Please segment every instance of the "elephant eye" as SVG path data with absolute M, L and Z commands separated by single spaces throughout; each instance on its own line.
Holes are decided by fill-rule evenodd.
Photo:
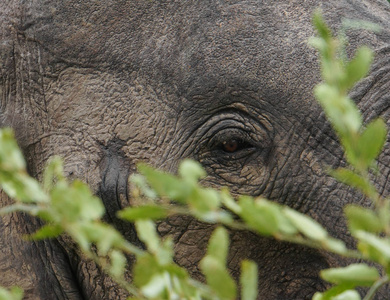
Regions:
M 220 149 L 227 153 L 234 153 L 244 149 L 250 148 L 254 147 L 252 145 L 240 139 L 236 139 L 232 138 L 233 139 L 226 140 L 221 143 Z

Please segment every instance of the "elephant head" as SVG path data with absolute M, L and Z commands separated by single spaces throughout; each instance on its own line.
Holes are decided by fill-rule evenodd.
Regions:
M 55 154 L 64 158 L 66 176 L 84 180 L 103 201 L 107 211 L 106 219 L 117 227 L 128 240 L 138 243 L 132 225 L 120 221 L 114 216 L 118 210 L 132 204 L 128 183 L 128 176 L 136 171 L 136 163 L 145 162 L 166 171 L 175 172 L 180 160 L 190 158 L 199 161 L 209 174 L 203 184 L 218 188 L 227 186 L 233 194 L 260 195 L 308 214 L 326 227 L 332 235 L 352 243 L 344 224 L 342 209 L 346 203 L 368 204 L 364 197 L 335 181 L 324 170 L 324 166 L 336 167 L 345 164 L 341 147 L 313 96 L 312 89 L 320 80 L 316 52 L 307 45 L 308 39 L 315 34 L 310 21 L 314 10 L 320 6 L 326 20 L 336 31 L 344 18 L 360 19 L 378 24 L 384 29 L 380 32 L 348 31 L 349 42 L 347 53 L 351 55 L 359 45 L 366 44 L 375 50 L 376 56 L 370 75 L 354 88 L 351 95 L 362 111 L 366 122 L 381 115 L 389 124 L 390 52 L 390 6 L 386 0 L 351 1 L 347 0 L 268 1 L 264 0 L 225 1 L 65 0 L 2 0 L 0 4 L 0 64 L 0 125 L 12 127 L 26 158 L 30 174 L 39 179 L 46 161 Z M 117 286 L 93 263 L 84 259 L 66 237 L 38 242 L 24 241 L 21 235 L 33 232 L 40 226 L 40 222 L 21 213 L 0 219 L 0 285 L 20 285 L 25 290 L 27 299 L 125 299 L 126 293 Z M 232 232 L 228 266 L 233 276 L 237 276 L 240 261 L 248 257 L 259 264 L 259 289 L 262 299 L 309 299 L 315 291 L 327 287 L 318 277 L 319 269 L 343 265 L 345 261 L 321 251 L 258 237 L 248 232 Z M 176 260 L 196 278 L 202 278 L 198 264 L 203 255 L 212 227 L 187 218 L 175 217 L 158 225 L 160 235 L 172 235 L 175 242 Z M 386 148 L 379 158 L 380 175 L 376 182 L 382 195 L 389 195 L 390 150 Z M 1 203 L 6 206 L 11 201 L 2 193 Z

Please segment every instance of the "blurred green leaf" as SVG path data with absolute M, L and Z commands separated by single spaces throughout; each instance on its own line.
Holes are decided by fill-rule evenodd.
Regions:
M 155 228 L 155 224 L 152 221 L 148 220 L 139 220 L 135 222 L 136 229 L 138 234 L 138 237 L 141 241 L 145 243 L 149 251 L 154 252 L 152 253 L 157 253 L 160 246 L 160 240 L 158 236 Z
M 281 213 L 277 206 L 269 202 L 265 201 L 259 201 L 255 202 L 254 199 L 248 196 L 241 196 L 238 203 L 241 209 L 240 217 L 251 227 L 260 233 L 264 235 L 270 235 L 274 234 L 278 231 L 279 225 L 279 216 Z
M 140 189 L 143 194 L 148 198 L 155 200 L 157 197 L 157 195 L 155 191 L 147 184 L 145 176 L 144 176 L 140 174 L 132 174 L 129 179 L 129 181 L 135 185 L 135 186 L 132 191 L 134 193 L 137 188 Z M 138 197 L 140 195 L 135 195 L 135 197 Z
M 26 164 L 22 153 L 19 148 L 15 139 L 12 129 L 8 128 L 3 128 L 0 132 L 0 169 L 5 171 L 12 172 L 18 172 L 26 170 Z
M 48 238 L 53 238 L 59 236 L 65 230 L 59 225 L 53 225 L 49 224 L 41 227 L 39 230 L 32 234 L 27 236 L 28 239 L 31 240 L 40 240 Z
M 174 246 L 172 238 L 168 237 L 162 241 L 161 245 L 156 254 L 156 256 L 160 265 L 162 266 L 166 266 L 172 263 L 173 261 L 174 252 L 173 248 Z
M 365 178 L 348 169 L 343 168 L 339 168 L 339 169 L 329 171 L 330 175 L 339 181 L 345 184 L 358 189 L 371 199 L 377 199 L 378 195 L 376 190 L 370 182 Z
M 254 262 L 246 260 L 243 260 L 241 266 L 241 274 L 240 278 L 241 292 L 241 299 L 244 300 L 256 300 L 258 295 L 258 288 L 257 290 L 258 282 L 258 273 L 257 266 Z
M 330 30 L 325 22 L 323 18 L 320 10 L 316 10 L 313 16 L 313 24 L 317 31 L 318 31 L 318 35 L 326 42 L 329 42 L 332 37 L 332 34 Z
M 223 266 L 226 262 L 228 251 L 229 243 L 229 239 L 227 231 L 222 227 L 217 227 L 213 232 L 210 238 L 208 245 L 207 251 L 207 255 L 217 259 Z
M 24 172 L 15 173 L 0 171 L 0 181 L 1 185 L 4 190 L 10 197 L 26 203 L 37 202 L 47 202 L 48 198 L 41 188 L 36 180 L 30 177 Z
M 153 274 L 152 278 L 150 280 L 147 284 L 142 286 L 141 289 L 142 293 L 146 296 L 147 299 L 162 299 L 167 298 L 160 295 L 163 293 L 167 286 L 167 282 L 166 277 L 164 273 L 155 273 L 157 274 Z
M 348 227 L 352 233 L 357 231 L 362 230 L 374 233 L 378 233 L 382 231 L 383 227 L 379 218 L 372 209 L 364 208 L 360 206 L 356 205 L 349 205 L 344 208 L 344 211 L 348 221 Z
M 348 251 L 348 248 L 347 248 L 345 243 L 341 240 L 336 239 L 329 237 L 322 241 L 321 242 L 322 247 L 327 250 L 340 255 L 346 255 Z
M 325 112 L 332 125 L 341 138 L 346 139 L 355 133 L 357 133 L 362 125 L 362 118 L 358 109 L 353 101 L 349 98 L 340 94 L 339 90 L 334 86 L 327 84 L 323 83 L 316 86 L 314 92 L 318 100 Z M 348 140 L 343 142 L 348 145 L 350 142 Z
M 342 19 L 342 24 L 343 30 L 353 29 L 358 30 L 366 30 L 378 33 L 380 33 L 382 29 L 380 25 L 378 24 L 363 20 L 359 19 L 344 19 L 343 21 Z
M 126 258 L 123 253 L 117 250 L 112 250 L 110 254 L 110 259 L 111 263 L 110 270 L 110 274 L 111 274 L 115 277 L 122 277 L 125 271 L 126 267 L 126 262 L 127 264 Z
M 351 88 L 361 79 L 366 76 L 369 70 L 371 63 L 373 59 L 373 51 L 368 48 L 369 47 L 361 46 L 356 52 L 354 57 L 351 61 L 347 63 L 346 68 L 346 75 L 343 82 L 339 82 L 341 83 L 343 89 L 347 91 Z
M 73 196 L 72 202 L 79 202 L 80 211 L 79 215 L 81 219 L 92 220 L 96 220 L 102 217 L 105 212 L 105 208 L 102 202 L 98 197 L 94 196 L 88 186 L 84 183 L 79 180 L 75 180 L 70 186 Z
M 220 193 L 221 197 L 221 201 L 224 206 L 234 213 L 238 215 L 241 213 L 241 208 L 233 198 L 230 194 L 228 190 L 225 188 L 226 189 L 222 189 Z
M 83 221 L 83 222 L 72 224 L 72 237 L 76 239 L 80 239 L 82 243 L 87 243 L 86 246 L 87 247 L 92 243 L 96 244 L 99 254 L 104 256 L 108 253 L 110 249 L 119 247 L 125 243 L 124 239 L 118 231 L 110 225 L 99 222 L 87 222 Z
M 193 211 L 198 218 L 203 219 L 204 214 L 207 220 L 207 216 L 209 212 L 215 211 L 219 208 L 221 199 L 217 191 L 211 189 L 198 187 L 193 189 L 191 193 L 188 197 L 187 202 L 189 206 Z
M 133 207 L 128 207 L 118 212 L 118 214 L 119 218 L 132 222 L 136 220 L 144 219 L 159 220 L 167 217 L 168 216 L 168 212 L 166 208 L 162 206 L 154 205 L 143 205 L 145 206 Z
M 141 287 L 147 285 L 155 275 L 161 274 L 162 270 L 154 256 L 148 253 L 144 253 L 143 255 L 138 255 L 137 258 L 135 265 L 133 269 L 134 278 L 134 282 L 137 287 Z
M 353 264 L 342 268 L 334 268 L 323 270 L 320 273 L 321 277 L 325 280 L 331 283 L 336 284 L 348 284 L 352 286 L 370 286 L 381 277 L 380 276 L 377 269 L 369 266 L 365 264 Z
M 206 277 L 207 284 L 208 284 L 219 298 L 225 300 L 232 299 L 236 299 L 237 289 L 236 285 L 234 281 L 229 274 L 225 266 L 221 263 L 219 259 L 213 256 L 207 255 L 200 261 L 200 266 L 203 273 Z
M 390 241 L 385 238 L 381 238 L 373 234 L 363 231 L 358 231 L 353 234 L 358 240 L 358 248 L 363 255 L 367 258 L 379 263 L 384 266 L 388 266 L 390 262 Z
M 57 157 L 50 158 L 44 171 L 43 180 L 43 187 L 46 192 L 48 192 L 52 189 L 54 185 L 60 181 L 63 182 L 65 181 L 65 178 L 63 174 L 63 163 L 61 158 L 57 156 Z
M 355 286 L 352 284 L 339 284 L 341 285 L 336 285 L 332 287 L 326 291 L 321 293 L 319 292 L 315 293 L 315 294 L 312 299 L 313 300 L 333 300 L 334 298 L 348 290 L 352 289 Z
M 332 300 L 361 300 L 361 298 L 358 292 L 354 290 L 348 290 L 332 298 Z
M 200 265 L 202 271 L 206 278 L 208 284 L 221 299 L 235 299 L 237 291 L 235 282 L 228 273 L 227 269 L 225 267 L 229 244 L 228 232 L 223 227 L 218 227 L 213 233 L 210 238 L 206 256 L 201 260 Z
M 376 119 L 368 124 L 366 128 L 362 133 L 360 137 L 356 146 L 356 151 L 358 158 L 359 162 L 360 170 L 364 171 L 368 169 L 383 149 L 384 144 L 386 140 L 387 130 L 386 125 L 382 119 Z
M 9 289 L 8 290 L 4 288 L 0 287 L 0 300 L 22 300 L 24 295 L 24 294 L 23 290 L 18 287 L 12 287 Z
M 102 217 L 105 212 L 104 206 L 102 202 L 98 197 L 94 196 L 87 185 L 79 180 L 75 180 L 70 186 L 64 183 L 59 183 L 54 186 L 50 193 L 52 201 L 52 212 L 69 222 L 74 222 L 78 220 L 96 220 Z
M 183 179 L 190 182 L 195 183 L 202 178 L 206 176 L 206 173 L 199 162 L 192 160 L 188 159 L 184 159 L 180 164 L 178 170 L 178 172 L 182 179 Z
M 286 207 L 283 210 L 284 214 L 299 231 L 304 235 L 310 239 L 317 241 L 322 241 L 328 239 L 328 234 L 326 230 L 318 223 L 309 217 L 305 215 Z
M 141 174 L 145 176 L 149 184 L 155 191 L 160 197 L 168 197 L 169 199 L 183 203 L 188 197 L 193 190 L 193 185 L 186 183 L 172 175 L 167 173 L 156 170 L 144 164 L 139 164 L 138 168 Z

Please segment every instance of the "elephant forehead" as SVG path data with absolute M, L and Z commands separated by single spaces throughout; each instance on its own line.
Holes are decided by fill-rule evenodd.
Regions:
M 267 100 L 271 94 L 279 95 L 270 99 L 274 103 L 283 101 L 291 103 L 296 98 L 303 104 L 301 94 L 310 94 L 317 67 L 314 51 L 307 47 L 307 38 L 313 34 L 310 22 L 311 14 L 316 5 L 315 0 L 299 4 L 294 2 L 250 1 L 92 1 L 70 0 L 72 1 L 30 1 L 26 6 L 23 28 L 28 36 L 44 46 L 51 55 L 75 66 L 98 68 L 108 70 L 131 81 L 131 73 L 136 72 L 138 77 L 149 78 L 148 86 L 154 86 L 159 82 L 166 88 L 190 101 L 190 106 L 204 95 L 213 92 L 218 94 L 223 90 L 247 90 L 258 93 L 257 98 Z
M 245 68 L 252 65 L 249 61 L 265 56 L 269 62 L 271 53 L 280 62 L 282 58 L 280 53 L 290 52 L 305 45 L 307 36 L 311 34 L 310 16 L 314 7 L 254 1 L 230 1 L 224 2 L 208 1 L 88 1 L 71 0 L 73 1 L 31 1 L 27 4 L 22 27 L 30 37 L 43 44 L 53 54 L 69 60 L 76 60 L 80 63 L 104 65 L 114 64 L 134 68 L 142 66 L 154 68 L 160 64 L 173 66 L 177 73 L 177 65 L 183 63 L 182 68 L 193 67 L 197 62 L 208 57 L 216 59 L 224 67 L 230 68 L 229 72 L 237 71 L 238 66 L 233 66 L 235 62 Z M 194 53 L 200 53 L 197 57 Z
M 156 128 L 165 128 L 163 122 L 175 119 L 176 113 L 166 103 L 166 99 L 154 89 L 150 89 L 144 84 L 139 84 L 135 78 L 130 84 L 110 74 L 88 69 L 69 68 L 62 72 L 56 81 L 49 86 L 46 91 L 46 106 L 51 128 L 60 128 L 71 131 L 81 131 L 95 136 L 104 144 L 113 135 L 124 141 L 141 139 L 149 136 L 154 137 L 156 133 Z M 168 129 L 174 125 L 165 124 Z M 157 119 L 158 114 L 164 116 Z

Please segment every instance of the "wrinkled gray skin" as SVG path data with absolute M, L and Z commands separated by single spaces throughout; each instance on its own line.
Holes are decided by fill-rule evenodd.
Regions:
M 342 207 L 347 203 L 368 203 L 363 197 L 338 183 L 323 171 L 323 166 L 340 166 L 344 162 L 339 144 L 312 94 L 313 86 L 319 82 L 319 69 L 315 51 L 307 46 L 307 39 L 314 35 L 310 17 L 316 7 L 321 7 L 328 22 L 336 29 L 343 18 L 356 18 L 374 22 L 385 28 L 379 35 L 360 30 L 349 33 L 351 54 L 359 44 L 367 44 L 376 50 L 376 58 L 370 76 L 359 84 L 351 94 L 362 110 L 366 121 L 381 115 L 389 124 L 390 102 L 390 7 L 386 0 L 274 1 L 256 0 L 228 1 L 64 0 L 0 0 L 0 75 L 1 125 L 13 127 L 28 162 L 29 172 L 39 178 L 47 158 L 56 154 L 64 157 L 67 177 L 84 179 L 104 201 L 107 211 L 106 220 L 112 223 L 130 240 L 138 243 L 132 227 L 115 219 L 116 210 L 132 204 L 126 182 L 138 162 L 143 161 L 173 173 L 181 159 L 192 158 L 200 161 L 209 174 L 204 183 L 216 187 L 228 186 L 235 194 L 263 195 L 277 202 L 288 205 L 315 218 L 335 236 L 351 242 L 344 226 Z M 125 299 L 125 293 L 108 279 L 94 263 L 81 258 L 71 242 L 65 238 L 41 242 L 28 242 L 21 239 L 23 234 L 35 231 L 40 222 L 20 213 L 0 219 L 0 284 L 24 287 L 28 299 Z M 240 259 L 251 258 L 259 264 L 259 289 L 263 299 L 309 299 L 315 290 L 327 287 L 317 276 L 319 269 L 346 264 L 343 260 L 322 252 L 263 238 L 244 232 L 231 232 L 232 244 L 228 264 L 232 274 L 237 278 Z M 212 227 L 178 216 L 160 224 L 158 228 L 162 235 L 170 234 L 174 237 L 177 263 L 187 268 L 195 278 L 202 278 L 198 266 Z M 389 195 L 390 151 L 387 147 L 380 158 L 379 167 L 382 175 L 376 181 L 381 193 Z M 230 153 L 223 148 L 223 142 L 240 141 L 238 149 Z M 12 203 L 3 193 L 2 206 Z M 377 299 L 388 299 L 385 292 Z

